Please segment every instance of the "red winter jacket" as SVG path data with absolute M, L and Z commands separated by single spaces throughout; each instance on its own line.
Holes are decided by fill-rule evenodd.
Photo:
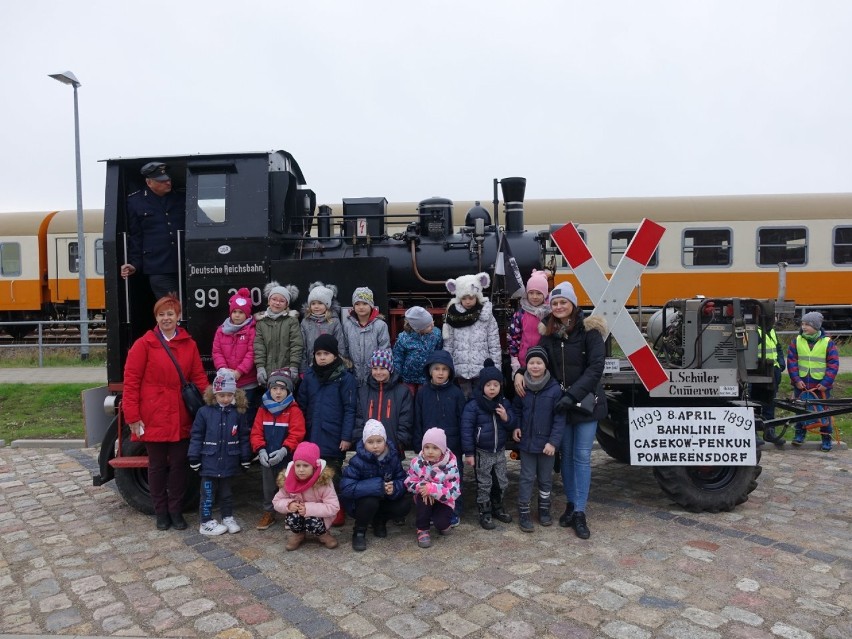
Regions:
M 135 342 L 129 352 L 125 366 L 124 377 L 123 409 L 125 422 L 131 423 L 141 420 L 144 424 L 144 434 L 140 437 L 132 436 L 133 441 L 171 442 L 189 438 L 193 420 L 182 401 L 180 376 L 155 332 L 156 328 L 149 331 Z M 196 343 L 182 327 L 168 344 L 180 366 L 187 381 L 192 382 L 203 392 L 208 384 Z
M 237 382 L 237 388 L 243 388 L 257 381 L 257 372 L 255 367 L 253 345 L 256 331 L 253 319 L 247 327 L 242 328 L 235 333 L 228 334 L 223 331 L 222 326 L 218 327 L 214 338 L 212 350 L 213 361 L 216 369 L 226 368 L 238 371 L 241 375 Z

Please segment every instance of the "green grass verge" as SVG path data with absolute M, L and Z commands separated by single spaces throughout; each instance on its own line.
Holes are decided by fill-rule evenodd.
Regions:
M 61 347 L 51 346 L 43 348 L 43 363 L 44 367 L 80 366 L 103 367 L 106 361 L 106 348 L 104 344 L 90 345 L 89 358 L 85 360 L 80 359 L 79 347 Z M 39 367 L 38 352 L 37 347 L 18 348 L 0 348 L 0 368 Z
M 84 435 L 84 427 L 81 391 L 98 386 L 101 384 L 0 384 L 0 439 L 4 439 L 8 445 L 14 439 L 82 439 Z
M 852 398 L 852 373 L 840 373 L 835 380 L 831 395 L 832 399 Z M 841 440 L 852 448 L 852 414 L 835 417 L 833 426 L 837 429 Z M 793 395 L 789 377 L 785 372 L 777 394 L 777 398 L 789 398 Z M 808 431 L 806 437 L 807 441 L 820 441 L 820 436 L 817 431 Z M 794 433 L 794 426 L 790 425 L 785 436 L 788 441 L 792 440 Z M 775 417 L 782 417 L 791 413 L 785 411 L 778 410 Z

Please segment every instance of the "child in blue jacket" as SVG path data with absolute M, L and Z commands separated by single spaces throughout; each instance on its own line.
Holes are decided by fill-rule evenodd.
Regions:
M 406 474 L 402 467 L 395 442 L 388 439 L 383 423 L 371 418 L 364 425 L 362 439 L 357 443 L 356 452 L 344 470 L 340 485 L 340 498 L 343 505 L 355 519 L 352 542 L 353 551 L 366 551 L 366 528 L 372 522 L 374 535 L 379 538 L 387 537 L 387 519 L 403 520 L 411 507 L 411 500 L 407 498 L 407 491 L 404 485 Z
M 477 384 L 473 395 L 464 408 L 461 421 L 462 446 L 466 464 L 474 467 L 477 486 L 477 501 L 480 525 L 487 530 L 496 528 L 491 515 L 505 523 L 512 522 L 512 517 L 505 512 L 503 505 L 503 495 L 508 487 L 507 468 L 505 444 L 515 425 L 515 415 L 510 403 L 502 393 L 503 375 L 490 358 L 485 360 L 483 368 L 477 373 Z
M 251 459 L 251 450 L 249 442 L 250 428 L 246 416 L 248 404 L 245 392 L 237 389 L 235 376 L 231 370 L 223 368 L 219 370 L 213 384 L 206 389 L 204 397 L 207 404 L 197 412 L 191 431 L 188 458 L 191 468 L 201 474 L 199 534 L 210 536 L 239 532 L 241 528 L 233 516 L 231 478 L 242 469 L 247 470 Z M 212 515 L 214 500 L 218 496 L 222 519 L 221 525 Z

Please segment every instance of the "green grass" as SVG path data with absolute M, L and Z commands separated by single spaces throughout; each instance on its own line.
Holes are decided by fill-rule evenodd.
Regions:
M 832 399 L 852 398 L 852 373 L 840 373 L 835 380 L 831 395 Z M 852 414 L 835 417 L 833 426 L 837 429 L 841 440 L 852 448 Z M 793 396 L 789 378 L 785 372 L 777 394 L 777 398 L 788 398 Z M 810 441 L 820 441 L 820 436 L 817 430 L 807 432 L 806 439 Z M 788 441 L 792 439 L 794 432 L 794 426 L 790 425 L 785 436 Z M 775 417 L 782 417 L 791 413 L 777 409 Z
M 82 439 L 84 435 L 84 427 L 81 394 L 83 390 L 99 386 L 99 384 L 5 384 L 0 386 L 0 439 L 4 439 L 8 445 L 14 439 Z
M 106 359 L 106 348 L 104 344 L 90 345 L 89 358 L 84 361 L 80 359 L 79 347 L 59 347 L 51 346 L 43 348 L 44 357 L 43 364 L 46 367 L 75 366 L 82 366 L 101 367 L 105 365 Z M 0 368 L 38 367 L 38 349 L 33 347 L 25 348 L 6 348 L 0 349 Z

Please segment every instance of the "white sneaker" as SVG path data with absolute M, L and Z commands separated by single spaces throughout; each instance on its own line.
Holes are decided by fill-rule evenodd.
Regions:
M 217 520 L 213 519 L 201 524 L 199 528 L 199 534 L 207 536 L 217 536 L 228 532 L 228 527 L 219 523 Z
M 240 533 L 241 529 L 240 525 L 236 521 L 233 516 L 223 518 L 222 524 L 227 527 L 227 532 L 231 534 Z

